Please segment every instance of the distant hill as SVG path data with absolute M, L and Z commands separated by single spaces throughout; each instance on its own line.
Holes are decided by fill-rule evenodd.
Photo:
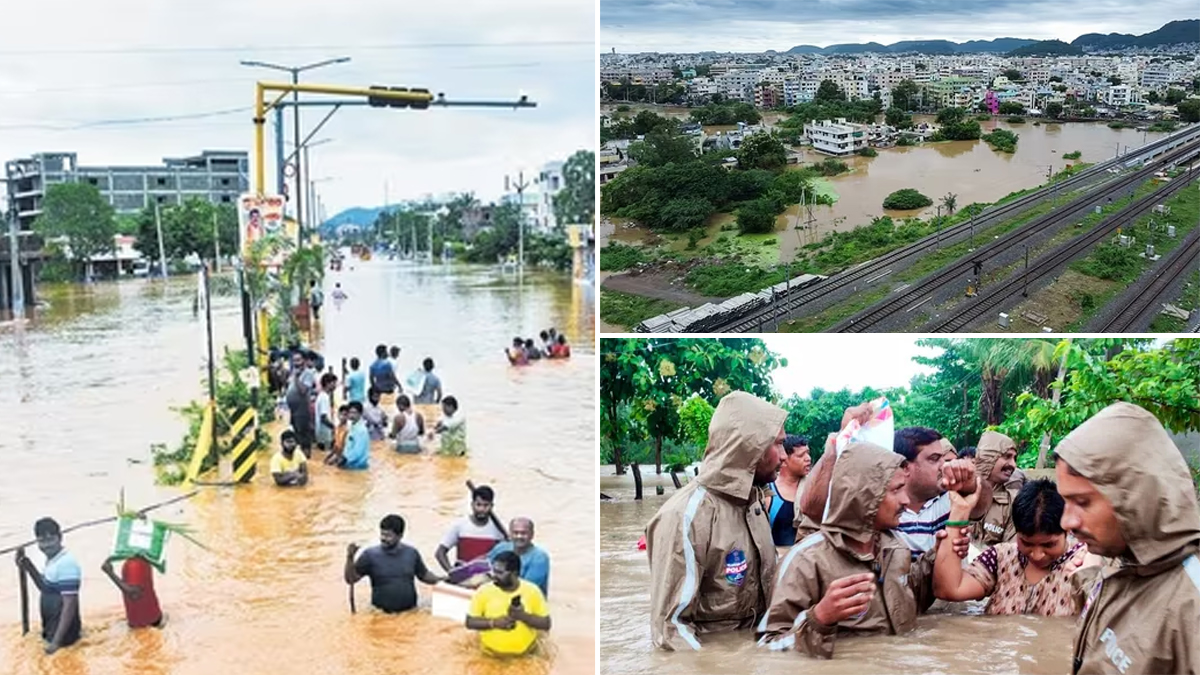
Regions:
M 958 48 L 961 53 L 978 53 L 985 52 L 1006 53 L 1018 48 L 1033 44 L 1038 41 L 1030 39 L 1023 39 L 1006 37 L 983 41 L 977 40 L 959 44 Z
M 346 209 L 327 219 L 321 226 L 322 233 L 335 232 L 347 225 L 356 225 L 362 227 L 373 225 L 378 217 L 385 210 L 384 206 L 376 207 L 354 207 Z M 406 204 L 398 204 L 385 207 L 391 211 L 398 211 L 406 207 Z
M 1040 45 L 1039 51 L 1015 55 L 1052 54 L 1081 54 L 1083 49 L 1116 49 L 1126 47 L 1154 47 L 1168 45 L 1200 42 L 1200 19 L 1170 21 L 1157 30 L 1140 36 L 1114 33 L 1107 35 L 1093 33 L 1080 36 L 1068 45 L 1058 40 L 1044 41 L 1007 37 L 958 43 L 946 40 L 917 40 L 903 41 L 884 46 L 876 42 L 836 44 L 823 48 L 812 45 L 799 45 L 787 51 L 788 54 L 816 54 L 825 55 L 871 53 L 916 53 L 936 55 L 960 53 L 977 53 L 988 52 L 1010 54 L 1025 48 Z M 1071 51 L 1056 51 L 1059 45 L 1076 48 Z
M 1083 51 L 1081 47 L 1065 43 L 1058 40 L 1052 40 L 1039 42 L 1019 48 L 1008 53 L 1008 56 L 1033 56 L 1056 55 L 1075 55 L 1082 54 Z
M 882 53 L 886 53 L 890 52 L 888 47 L 875 42 L 871 42 L 865 44 L 855 43 L 831 45 L 823 50 L 823 54 L 829 55 L 834 54 L 869 53 L 869 52 Z
M 931 40 L 929 41 L 904 41 L 891 44 L 887 46 L 888 50 L 894 53 L 899 53 L 912 52 L 924 54 L 951 54 L 958 53 L 958 44 L 945 40 Z
M 1117 49 L 1129 47 L 1154 47 L 1175 44 L 1200 42 L 1200 18 L 1191 20 L 1172 21 L 1155 31 L 1139 36 L 1128 34 L 1111 33 L 1106 35 L 1094 33 L 1083 35 L 1075 39 L 1071 44 L 1082 48 L 1101 49 Z

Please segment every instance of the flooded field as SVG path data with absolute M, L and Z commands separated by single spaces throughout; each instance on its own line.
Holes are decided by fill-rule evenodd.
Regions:
M 21 638 L 15 570 L 7 559 L 0 594 L 0 670 L 6 673 L 53 673 L 67 675 L 258 673 L 292 672 L 378 674 L 402 672 L 511 673 L 589 672 L 594 664 L 594 309 L 592 293 L 560 275 L 527 274 L 522 284 L 489 269 L 465 267 L 418 268 L 379 260 L 327 277 L 327 284 L 339 280 L 350 297 L 341 309 L 326 307 L 321 350 L 336 371 L 342 355 L 367 358 L 376 343 L 399 344 L 405 373 L 427 356 L 434 358 L 446 393 L 458 396 L 468 423 L 469 459 L 399 456 L 380 443 L 373 447 L 370 472 L 346 474 L 315 465 L 309 487 L 282 491 L 269 484 L 264 455 L 253 486 L 205 489 L 196 499 L 155 512 L 156 518 L 192 525 L 207 551 L 175 538 L 168 548 L 168 568 L 155 585 L 168 621 L 164 629 L 128 630 L 119 594 L 99 569 L 114 539 L 111 524 L 66 534 L 64 542 L 83 567 L 81 599 L 84 634 L 80 644 L 47 658 L 35 633 Z M 26 328 L 0 327 L 0 450 L 10 466 L 0 477 L 0 548 L 32 538 L 33 520 L 50 514 L 65 526 L 112 514 L 121 488 L 132 507 L 179 495 L 179 489 L 154 486 L 149 444 L 178 442 L 184 428 L 170 408 L 200 397 L 203 325 L 191 315 L 196 281 L 182 278 L 168 282 L 136 281 L 38 290 L 51 307 Z M 409 521 L 405 538 L 434 568 L 433 550 L 452 521 L 469 510 L 466 479 L 496 488 L 496 513 L 505 521 L 521 514 L 536 521 L 535 539 L 553 558 L 549 601 L 554 627 L 539 656 L 505 662 L 480 655 L 477 638 L 456 623 L 430 616 L 428 586 L 418 585 L 422 609 L 393 617 L 370 610 L 368 581 L 356 585 L 358 614 L 351 616 L 342 571 L 347 543 L 376 544 L 380 517 L 394 511 Z M 524 369 L 510 369 L 500 353 L 515 334 L 530 336 L 554 325 L 573 342 L 570 362 L 543 362 Z M 240 317 L 235 297 L 214 299 L 215 336 L 220 344 L 240 346 Z M 45 561 L 39 551 L 29 550 L 39 569 Z M 33 631 L 40 625 L 34 593 Z
M 1074 619 L 1021 616 L 988 617 L 973 615 L 982 611 L 982 603 L 936 603 L 930 614 L 919 617 L 917 630 L 900 636 L 859 636 L 838 638 L 833 660 L 819 660 L 795 653 L 770 653 L 755 646 L 750 632 L 702 636 L 703 649 L 698 652 L 663 652 L 651 646 L 649 612 L 649 568 L 646 552 L 637 550 L 636 543 L 650 519 L 674 490 L 669 477 L 646 472 L 646 497 L 640 502 L 633 500 L 632 478 L 612 476 L 612 466 L 601 467 L 601 490 L 615 501 L 600 503 L 600 622 L 601 660 L 605 675 L 628 675 L 651 672 L 661 675 L 741 673 L 754 674 L 780 673 L 791 669 L 810 675 L 859 675 L 863 673 L 964 674 L 1014 673 L 1055 674 L 1069 672 L 1074 631 Z M 655 484 L 665 485 L 665 496 L 655 496 Z
M 1101 123 L 1054 124 L 1035 126 L 1032 119 L 1022 125 L 999 121 L 981 122 L 985 134 L 996 129 L 1009 129 L 1020 136 L 1014 155 L 995 151 L 983 141 L 955 141 L 878 150 L 877 158 L 853 156 L 841 158 L 853 171 L 823 180 L 823 189 L 837 195 L 835 205 L 812 207 L 811 224 L 807 210 L 793 204 L 776 222 L 780 248 L 780 262 L 792 261 L 798 248 L 834 230 L 845 231 L 870 222 L 874 218 L 886 214 L 894 218 L 934 216 L 941 197 L 954 192 L 958 209 L 974 202 L 993 202 L 1012 192 L 1034 187 L 1046 181 L 1049 172 L 1058 172 L 1073 161 L 1061 159 L 1061 154 L 1082 151 L 1081 162 L 1096 163 L 1113 157 L 1119 145 L 1122 152 L 1162 138 L 1163 134 L 1126 129 L 1114 130 Z M 903 188 L 915 188 L 935 201 L 931 207 L 909 211 L 886 211 L 881 206 L 888 194 Z M 609 238 L 626 243 L 644 242 L 652 233 L 640 227 L 627 227 L 625 222 L 600 229 L 601 245 Z M 827 156 L 809 149 L 796 149 L 807 164 L 823 161 Z M 719 214 L 710 220 L 705 242 L 731 217 Z M 916 121 L 933 121 L 932 117 L 916 116 Z

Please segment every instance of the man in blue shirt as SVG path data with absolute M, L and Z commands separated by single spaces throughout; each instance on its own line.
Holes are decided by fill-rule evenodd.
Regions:
M 392 364 L 388 359 L 388 350 L 386 345 L 380 344 L 375 349 L 376 359 L 369 368 L 370 380 L 370 386 L 383 394 L 393 394 L 397 385 L 395 374 Z
M 39 573 L 25 553 L 23 547 L 16 550 L 16 563 L 30 578 L 41 593 L 42 636 L 45 643 L 44 649 L 47 654 L 52 654 L 60 648 L 72 645 L 80 639 L 81 625 L 78 597 L 81 583 L 81 568 L 75 559 L 62 545 L 62 536 L 59 524 L 51 518 L 42 518 L 35 523 L 34 529 L 38 547 L 47 558 L 44 572 Z
M 538 586 L 544 596 L 548 597 L 548 584 L 550 568 L 550 559 L 545 550 L 533 544 L 534 525 L 531 519 L 522 517 L 512 519 L 509 528 L 510 540 L 498 543 L 489 553 L 489 560 L 493 562 L 502 551 L 513 551 L 521 558 L 520 578 Z
M 361 402 L 353 401 L 347 404 L 350 426 L 343 454 L 344 461 L 339 467 L 346 469 L 367 469 L 369 465 L 369 454 L 370 440 L 366 425 L 362 420 L 363 407 Z
M 361 403 L 366 400 L 366 374 L 360 370 L 361 361 L 356 357 L 352 357 L 349 361 L 350 372 L 345 377 L 345 390 L 344 394 L 347 401 L 356 401 Z

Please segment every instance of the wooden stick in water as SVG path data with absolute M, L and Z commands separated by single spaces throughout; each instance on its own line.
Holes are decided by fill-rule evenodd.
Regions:
M 30 630 L 28 577 L 26 571 L 23 567 L 18 570 L 19 574 L 20 606 L 21 610 L 22 630 L 22 635 L 28 634 Z
M 88 527 L 117 521 L 119 518 L 117 515 L 78 524 L 62 529 L 61 534 L 65 535 L 67 533 Z M 143 514 L 148 511 L 160 508 L 192 497 L 200 493 L 198 489 L 189 493 L 175 497 L 171 499 L 142 508 L 137 512 Z M 0 555 L 15 551 L 20 548 L 31 546 L 36 544 L 38 540 L 34 539 L 15 546 L 12 546 L 4 549 L 0 549 Z

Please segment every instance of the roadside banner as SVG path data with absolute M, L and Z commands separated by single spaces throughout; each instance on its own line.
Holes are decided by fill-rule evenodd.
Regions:
M 262 195 L 247 193 L 239 198 L 238 207 L 240 248 L 244 256 L 247 252 L 250 245 L 258 240 L 274 237 L 285 238 L 289 236 L 288 230 L 285 226 L 283 213 L 285 202 L 284 197 L 277 195 Z

